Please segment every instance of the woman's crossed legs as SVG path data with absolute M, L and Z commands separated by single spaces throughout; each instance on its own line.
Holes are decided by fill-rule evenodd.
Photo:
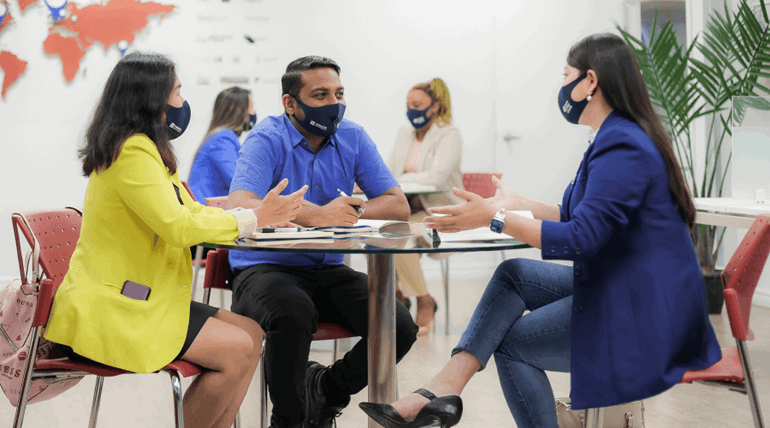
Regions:
M 510 259 L 498 266 L 450 360 L 424 387 L 438 396 L 459 395 L 473 375 L 484 367 L 491 356 L 495 355 L 498 372 L 507 403 L 519 427 L 555 425 L 556 418 L 553 394 L 544 370 L 569 371 L 570 330 L 573 278 L 572 267 L 530 259 Z M 411 394 L 392 405 L 405 418 L 413 418 L 429 400 L 417 394 Z M 529 314 L 522 316 L 525 310 L 530 310 Z

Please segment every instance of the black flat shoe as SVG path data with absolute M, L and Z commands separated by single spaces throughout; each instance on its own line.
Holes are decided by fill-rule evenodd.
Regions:
M 448 428 L 457 424 L 462 416 L 463 407 L 461 398 L 457 396 L 449 396 L 437 397 L 429 391 L 421 388 L 414 392 L 430 400 L 420 411 L 414 419 L 405 419 L 389 404 L 363 402 L 358 406 L 370 417 L 385 428 L 420 428 L 435 427 Z

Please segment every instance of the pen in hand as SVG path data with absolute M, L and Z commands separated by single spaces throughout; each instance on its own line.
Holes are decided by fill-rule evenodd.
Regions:
M 351 206 L 357 210 L 360 214 L 364 214 L 364 209 L 359 205 L 352 205 L 351 203 Z M 340 196 L 343 197 L 349 197 L 347 194 L 340 189 L 338 188 L 337 190 Z

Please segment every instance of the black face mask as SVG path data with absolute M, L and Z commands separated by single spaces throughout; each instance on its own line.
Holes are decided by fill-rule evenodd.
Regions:
M 191 116 L 191 110 L 187 101 L 184 101 L 183 106 L 178 108 L 167 104 L 167 111 L 166 109 L 167 119 L 166 118 L 168 135 L 171 140 L 178 138 L 185 131 L 189 124 Z
M 319 107 L 310 107 L 300 101 L 298 97 L 294 97 L 298 104 L 305 114 L 305 120 L 300 120 L 294 115 L 295 120 L 307 131 L 315 135 L 325 137 L 329 137 L 336 133 L 338 126 L 343 118 L 346 106 L 340 103 L 326 105 Z
M 255 114 L 250 114 L 249 116 L 249 120 L 244 124 L 243 129 L 244 132 L 250 130 L 256 125 L 257 121 L 257 115 Z

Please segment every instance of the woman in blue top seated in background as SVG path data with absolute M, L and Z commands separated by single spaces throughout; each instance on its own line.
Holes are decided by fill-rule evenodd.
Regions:
M 570 49 L 557 105 L 568 122 L 590 126 L 594 132 L 573 182 L 567 187 L 560 207 L 523 197 L 496 180 L 499 193 L 488 200 L 457 188 L 453 191 L 467 202 L 457 206 L 430 208 L 428 212 L 448 215 L 425 217 L 427 225 L 440 231 L 454 232 L 488 225 L 542 250 L 542 259 L 572 260 L 572 266 L 538 260 L 510 259 L 498 266 L 448 364 L 423 388 L 393 404 L 360 403 L 363 410 L 384 427 L 446 427 L 458 424 L 462 411 L 461 390 L 494 354 L 500 383 L 510 410 L 518 427 L 558 427 L 553 391 L 545 371 L 570 372 L 572 408 L 579 409 L 609 406 L 654 396 L 676 384 L 687 370 L 705 369 L 721 359 L 721 351 L 709 320 L 702 275 L 689 234 L 695 219 L 694 205 L 668 136 L 651 103 L 636 60 L 626 43 L 617 35 L 601 34 L 584 38 Z M 505 210 L 530 210 L 536 219 L 519 216 Z
M 196 153 L 189 177 L 188 183 L 193 194 L 198 202 L 205 204 L 205 198 L 224 196 L 228 195 L 231 182 L 235 171 L 235 167 L 241 145 L 238 138 L 242 132 L 250 130 L 256 123 L 256 116 L 249 91 L 238 87 L 231 87 L 220 92 L 215 101 L 212 119 L 203 142 Z

